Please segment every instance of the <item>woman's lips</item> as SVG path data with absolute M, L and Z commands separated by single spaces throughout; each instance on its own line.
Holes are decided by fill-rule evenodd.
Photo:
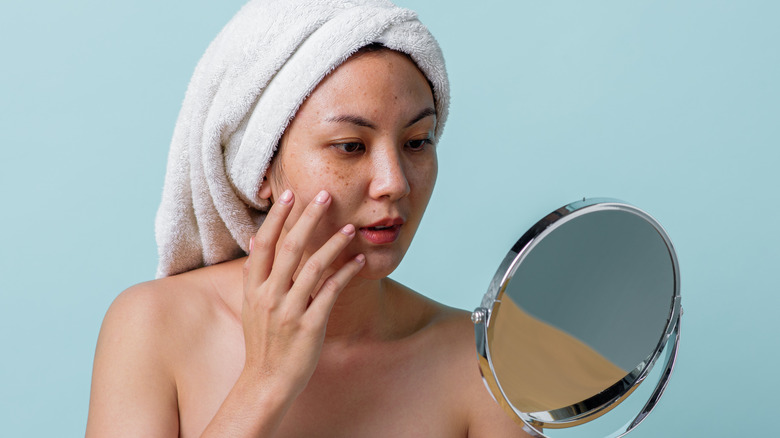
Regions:
M 363 227 L 359 229 L 360 234 L 368 241 L 375 244 L 387 244 L 396 241 L 400 233 L 401 224 L 399 224 L 386 227 Z

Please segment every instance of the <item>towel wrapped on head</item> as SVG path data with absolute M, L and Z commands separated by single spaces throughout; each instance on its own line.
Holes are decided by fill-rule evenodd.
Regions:
M 438 44 L 412 11 L 398 7 L 385 0 L 254 0 L 246 4 L 213 41 L 195 69 L 173 134 L 162 199 L 155 222 L 159 257 L 157 276 L 162 278 L 246 255 L 249 240 L 261 223 L 269 206 L 257 193 L 280 138 L 302 103 L 324 77 L 362 47 L 376 42 L 409 55 L 432 85 L 437 115 L 436 138 L 440 136 L 447 116 L 449 87 L 443 58 Z

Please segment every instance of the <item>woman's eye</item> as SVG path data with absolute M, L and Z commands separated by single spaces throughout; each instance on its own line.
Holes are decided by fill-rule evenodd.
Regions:
M 359 152 L 364 150 L 365 148 L 363 144 L 356 142 L 350 142 L 346 143 L 341 143 L 332 145 L 341 151 L 345 153 L 351 154 Z
M 411 140 L 407 142 L 407 147 L 412 150 L 414 151 L 418 151 L 422 150 L 428 145 L 432 144 L 432 141 L 428 138 L 423 139 Z

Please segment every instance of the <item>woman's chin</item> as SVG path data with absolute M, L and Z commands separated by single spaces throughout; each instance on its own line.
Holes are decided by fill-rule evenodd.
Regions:
M 356 276 L 368 280 L 378 280 L 383 279 L 390 275 L 398 266 L 400 263 L 400 258 L 390 257 L 372 257 L 369 255 L 366 260 L 366 264 Z

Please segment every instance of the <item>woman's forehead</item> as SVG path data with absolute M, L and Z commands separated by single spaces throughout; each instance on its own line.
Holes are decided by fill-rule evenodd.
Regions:
M 350 58 L 322 80 L 304 103 L 296 116 L 315 116 L 321 119 L 329 119 L 353 112 L 369 115 L 373 113 L 401 113 L 416 114 L 428 108 L 434 109 L 434 100 L 432 90 L 425 76 L 406 55 L 390 50 L 384 50 L 358 54 Z

